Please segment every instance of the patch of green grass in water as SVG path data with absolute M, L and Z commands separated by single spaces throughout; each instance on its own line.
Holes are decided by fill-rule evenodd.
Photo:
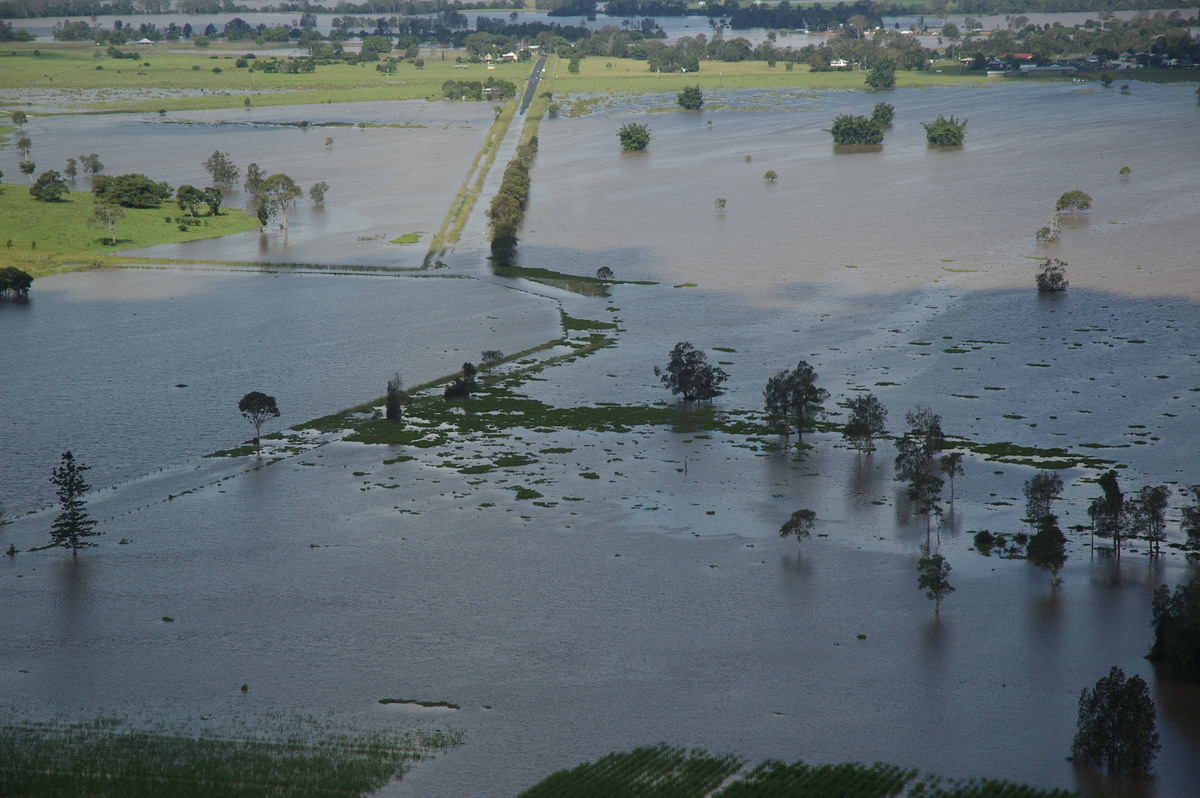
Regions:
M 242 733 L 236 736 L 122 728 L 121 720 L 102 718 L 89 722 L 62 722 L 6 723 L 0 727 L 0 751 L 4 751 L 4 766 L 0 771 L 0 793 L 27 798 L 53 798 L 64 795 L 130 797 L 169 795 L 175 798 L 256 798 L 267 795 L 283 798 L 324 798 L 328 796 L 364 796 L 373 793 L 430 753 L 462 745 L 462 733 L 427 730 L 406 733 L 338 731 L 299 725 L 269 734 Z
M 390 241 L 389 243 L 396 244 L 418 244 L 423 233 L 417 232 L 410 233 L 404 234 Z

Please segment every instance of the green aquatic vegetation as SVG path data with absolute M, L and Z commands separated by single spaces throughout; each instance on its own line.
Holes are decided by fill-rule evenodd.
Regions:
M 516 491 L 516 500 L 530 500 L 543 498 L 543 494 L 533 489 L 518 485 L 508 489 Z
M 390 241 L 389 243 L 398 244 L 414 244 L 419 242 L 422 234 L 423 233 L 417 232 L 404 234 Z
M 67 795 L 138 797 L 168 794 L 180 798 L 254 798 L 269 795 L 285 798 L 322 798 L 326 796 L 366 796 L 405 773 L 411 763 L 437 751 L 462 745 L 462 733 L 433 730 L 406 732 L 341 730 L 296 719 L 284 728 L 228 734 L 127 728 L 122 720 L 101 717 L 87 722 L 7 722 L 0 727 L 0 749 L 4 763 L 0 770 L 0 794 L 39 798 Z

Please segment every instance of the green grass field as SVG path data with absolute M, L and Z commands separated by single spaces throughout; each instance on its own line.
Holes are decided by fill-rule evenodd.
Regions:
M 6 265 L 16 266 L 36 277 L 60 271 L 105 263 L 108 254 L 131 248 L 208 238 L 257 229 L 259 221 L 236 209 L 224 209 L 219 217 L 200 217 L 201 224 L 181 232 L 173 220 L 181 214 L 173 201 L 165 202 L 159 209 L 125 209 L 125 217 L 117 226 L 117 245 L 112 245 L 106 229 L 89 226 L 87 221 L 94 205 L 94 197 L 86 188 L 86 181 L 79 180 L 80 187 L 65 196 L 62 202 L 50 203 L 36 201 L 30 196 L 27 185 L 4 183 L 0 197 L 0 260 Z

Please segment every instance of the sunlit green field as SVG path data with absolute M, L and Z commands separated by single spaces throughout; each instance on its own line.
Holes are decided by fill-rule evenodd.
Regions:
M 27 184 L 5 183 L 0 194 L 0 259 L 4 264 L 18 267 L 35 277 L 68 268 L 77 268 L 96 262 L 103 263 L 103 255 L 124 249 L 213 237 L 256 229 L 259 221 L 236 209 L 223 209 L 219 217 L 198 217 L 201 223 L 182 232 L 174 219 L 181 213 L 172 200 L 157 209 L 124 209 L 125 215 L 117 227 L 117 245 L 111 243 L 108 230 L 88 225 L 87 221 L 94 205 L 94 196 L 87 190 L 86 181 L 80 180 L 78 187 L 65 196 L 61 202 L 49 203 L 36 201 L 30 196 Z

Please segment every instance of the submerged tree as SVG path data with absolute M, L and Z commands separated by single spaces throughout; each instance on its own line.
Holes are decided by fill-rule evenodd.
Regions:
M 263 206 L 267 208 L 269 217 L 282 216 L 281 226 L 285 231 L 288 226 L 288 208 L 303 195 L 302 190 L 291 177 L 285 174 L 280 173 L 269 176 L 262 182 L 259 193 L 262 199 Z
M 1119 487 L 1116 470 L 1110 470 L 1099 477 L 1098 481 L 1103 491 L 1103 495 L 1092 500 L 1088 509 L 1094 535 L 1113 539 L 1114 556 L 1119 560 L 1121 552 L 1121 541 L 1127 525 L 1124 496 Z
M 1155 729 L 1157 714 L 1146 683 L 1138 674 L 1128 678 L 1119 667 L 1113 666 L 1107 676 L 1100 678 L 1092 689 L 1084 688 L 1079 699 L 1077 729 L 1072 748 L 1075 759 L 1104 768 L 1112 775 L 1135 777 L 1147 775 L 1160 747 L 1158 734 Z
M 1043 261 L 1035 278 L 1038 291 L 1042 293 L 1062 292 L 1068 288 L 1069 282 L 1066 276 L 1066 268 L 1068 264 L 1061 260 L 1048 258 Z
M 962 465 L 963 456 L 962 452 L 956 451 L 943 455 L 939 459 L 939 466 L 941 473 L 947 477 L 950 485 L 950 504 L 953 505 L 955 494 L 954 488 L 956 476 L 964 475 L 964 469 Z
M 1164 664 L 1172 677 L 1188 682 L 1200 682 L 1200 579 L 1192 578 L 1188 582 L 1177 585 L 1173 594 L 1165 583 L 1155 591 L 1152 603 L 1155 638 L 1147 659 Z
M 883 126 L 869 117 L 844 114 L 835 118 L 831 127 L 828 131 L 832 135 L 835 145 L 878 145 L 882 143 L 884 135 Z
M 718 366 L 709 364 L 705 352 L 696 349 L 690 342 L 678 342 L 671 351 L 668 364 L 665 369 L 655 366 L 654 373 L 673 394 L 681 394 L 684 401 L 701 401 L 710 400 L 724 392 L 720 386 L 728 379 L 728 374 Z
M 1055 242 L 1059 239 L 1061 232 L 1061 220 L 1057 213 L 1050 213 L 1047 218 L 1047 224 L 1037 230 L 1035 234 L 1035 238 L 1037 242 L 1051 243 Z
M 264 423 L 271 418 L 280 416 L 275 397 L 257 391 L 253 391 L 244 395 L 238 403 L 238 408 L 241 413 L 255 428 L 254 442 L 257 452 L 261 451 L 260 442 L 261 428 Z
M 477 369 L 475 365 L 469 362 L 463 362 L 460 375 L 445 387 L 443 394 L 445 400 L 469 399 L 472 393 L 478 390 L 476 379 Z
M 203 163 L 203 167 L 211 176 L 213 183 L 227 188 L 232 187 L 238 182 L 240 171 L 228 154 L 215 150 Z
M 926 406 L 918 405 L 908 412 L 905 417 L 908 428 L 896 442 L 897 454 L 895 461 L 895 477 L 897 481 L 911 482 L 914 476 L 920 473 L 929 473 L 932 469 L 935 456 L 945 448 L 945 438 L 941 425 L 941 417 Z
M 700 110 L 704 102 L 703 92 L 698 84 L 686 87 L 677 94 L 677 103 L 682 109 L 695 111 Z
M 1059 575 L 1067 560 L 1066 547 L 1066 539 L 1058 525 L 1056 515 L 1047 512 L 1038 520 L 1038 530 L 1029 541 L 1026 551 L 1029 561 L 1034 565 L 1051 573 L 1051 585 L 1056 586 L 1062 582 Z
M 1145 537 L 1151 544 L 1151 554 L 1156 557 L 1160 552 L 1160 544 L 1165 538 L 1165 517 L 1171 490 L 1165 485 L 1142 487 L 1133 498 L 1128 501 L 1126 509 L 1131 534 Z
M 50 535 L 51 545 L 71 548 L 73 558 L 77 556 L 78 549 L 96 545 L 83 539 L 99 534 L 94 529 L 96 522 L 90 518 L 85 508 L 84 495 L 90 487 L 82 475 L 91 467 L 76 462 L 71 451 L 62 453 L 60 465 L 52 470 L 51 481 L 55 486 L 61 510 L 52 523 Z
M 795 536 L 798 542 L 810 537 L 816 518 L 815 512 L 809 509 L 802 509 L 794 512 L 791 516 L 780 528 L 779 533 L 780 537 Z
M 875 451 L 874 441 L 876 437 L 886 434 L 887 409 L 873 393 L 867 393 L 850 398 L 847 405 L 850 411 L 850 416 L 843 429 L 842 435 L 859 453 Z
M 871 119 L 883 127 L 891 126 L 894 118 L 895 110 L 894 106 L 889 103 L 881 103 L 876 104 L 872 110 Z
M 1066 192 L 1060 196 L 1056 203 L 1056 211 L 1069 215 L 1076 215 L 1091 208 L 1092 203 L 1092 197 L 1081 190 L 1072 190 Z
M 935 614 L 940 615 L 940 601 L 956 589 L 948 582 L 948 575 L 951 569 L 950 565 L 939 553 L 921 558 L 918 562 L 918 589 L 925 589 L 927 598 L 935 601 Z
M 397 371 L 387 382 L 385 417 L 389 420 L 400 422 L 403 417 L 404 390 L 401 376 Z
M 319 181 L 311 186 L 309 192 L 309 196 L 312 202 L 316 205 L 323 205 L 326 193 L 329 187 L 327 182 L 323 181 Z
M 808 362 L 802 360 L 794 368 L 781 371 L 769 379 L 763 391 L 765 410 L 768 424 L 788 435 L 794 428 L 801 443 L 805 426 L 824 411 L 823 403 L 829 396 L 828 391 L 817 386 L 818 374 Z
M 967 120 L 958 121 L 954 116 L 947 118 L 940 115 L 932 122 L 922 124 L 926 131 L 927 142 L 933 145 L 951 147 L 961 146 L 965 138 L 965 128 L 967 124 Z
M 1038 525 L 1043 517 L 1051 513 L 1053 502 L 1060 498 L 1063 488 L 1063 481 L 1058 474 L 1048 471 L 1040 471 L 1025 481 L 1023 491 L 1025 498 L 1026 516 L 1024 520 L 1034 526 Z
M 647 126 L 637 123 L 627 123 L 618 130 L 617 134 L 619 138 L 622 150 L 629 151 L 641 151 L 646 149 L 651 139 L 651 133 Z

